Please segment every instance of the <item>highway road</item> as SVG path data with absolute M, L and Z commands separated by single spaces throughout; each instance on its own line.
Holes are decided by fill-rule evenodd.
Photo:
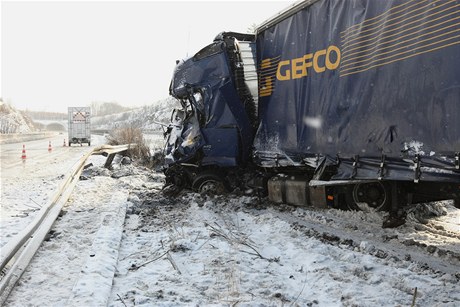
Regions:
M 5 144 L 1 145 L 0 156 L 1 163 L 0 172 L 0 194 L 1 198 L 0 219 L 0 246 L 4 245 L 9 238 L 15 234 L 14 230 L 27 225 L 33 218 L 38 210 L 47 203 L 62 180 L 80 158 L 91 148 L 103 144 L 105 140 L 103 136 L 92 136 L 92 146 L 63 146 L 67 134 L 57 134 L 49 138 L 18 143 Z M 26 159 L 22 159 L 23 145 L 25 149 Z M 51 151 L 48 150 L 51 143 Z

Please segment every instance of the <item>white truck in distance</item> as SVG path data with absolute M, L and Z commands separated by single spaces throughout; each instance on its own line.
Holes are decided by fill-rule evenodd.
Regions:
M 72 144 L 78 144 L 87 143 L 89 147 L 91 144 L 91 116 L 90 107 L 68 107 L 68 132 L 69 134 L 68 139 L 69 147 Z

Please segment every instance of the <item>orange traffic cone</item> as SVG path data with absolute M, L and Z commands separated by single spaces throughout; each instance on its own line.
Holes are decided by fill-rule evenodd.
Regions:
M 68 146 L 66 144 L 66 140 L 64 139 L 63 143 L 63 147 L 64 147 Z
M 51 141 L 49 141 L 48 152 L 51 152 L 52 150 Z
M 22 155 L 21 157 L 24 161 L 26 158 L 26 154 L 25 145 L 23 143 Z

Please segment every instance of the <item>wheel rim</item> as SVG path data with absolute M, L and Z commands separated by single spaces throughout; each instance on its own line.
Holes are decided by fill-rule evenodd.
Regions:
M 225 189 L 223 183 L 216 180 L 211 179 L 207 179 L 201 183 L 198 190 L 200 193 L 209 194 L 221 194 L 223 193 Z
M 353 200 L 360 209 L 364 211 L 371 209 L 375 210 L 379 210 L 384 207 L 387 199 L 387 196 L 384 185 L 380 182 L 372 182 L 370 183 L 361 183 L 354 186 L 353 193 Z

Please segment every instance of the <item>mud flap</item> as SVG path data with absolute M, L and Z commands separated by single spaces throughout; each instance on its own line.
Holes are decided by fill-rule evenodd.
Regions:
M 406 223 L 406 212 L 399 209 L 402 207 L 400 203 L 400 199 L 399 194 L 398 187 L 396 182 L 390 182 L 391 209 L 389 215 L 385 217 L 383 221 L 382 228 L 395 228 L 400 226 Z

